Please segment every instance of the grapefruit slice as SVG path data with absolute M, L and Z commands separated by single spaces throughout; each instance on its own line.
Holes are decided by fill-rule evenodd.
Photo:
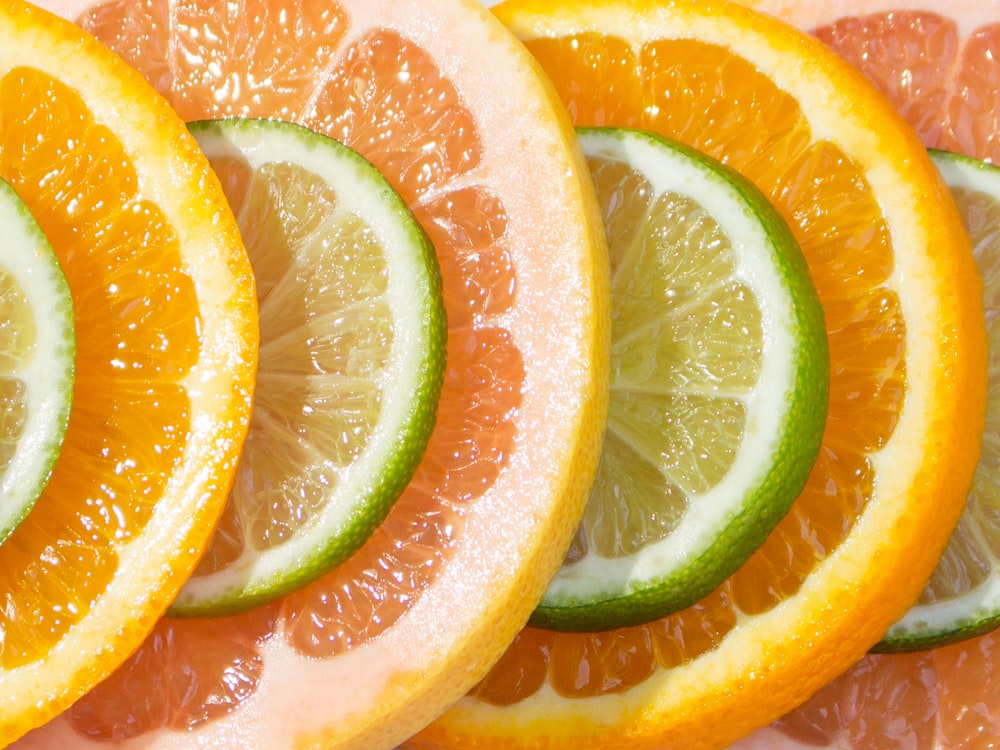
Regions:
M 289 119 L 342 141 L 375 164 L 407 202 L 436 247 L 448 319 L 447 364 L 436 426 L 416 474 L 381 526 L 347 563 L 279 603 L 225 620 L 164 620 L 121 671 L 55 721 L 25 739 L 23 747 L 257 747 L 389 748 L 421 727 L 478 681 L 524 624 L 568 549 L 595 472 L 607 406 L 610 314 L 607 252 L 594 191 L 568 118 L 522 45 L 477 2 L 446 0 L 429 5 L 405 0 L 347 0 L 343 2 L 119 0 L 106 4 L 49 3 L 103 39 L 149 78 L 188 121 L 230 115 Z
M 783 214 L 800 244 L 825 308 L 831 367 L 829 413 L 819 459 L 791 511 L 741 569 L 696 605 L 649 625 L 581 635 L 527 629 L 481 684 L 414 739 L 411 747 L 604 748 L 720 748 L 779 716 L 856 662 L 917 598 L 956 525 L 976 462 L 985 410 L 986 345 L 979 278 L 958 211 L 926 151 L 909 126 L 857 71 L 806 34 L 763 14 L 727 2 L 631 0 L 509 0 L 494 9 L 540 60 L 579 126 L 598 124 L 654 130 L 712 155 L 754 182 Z

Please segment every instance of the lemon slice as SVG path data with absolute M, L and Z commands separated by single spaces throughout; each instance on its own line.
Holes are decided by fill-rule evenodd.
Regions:
M 173 606 L 173 614 L 209 614 L 246 610 L 297 588 L 344 560 L 368 538 L 407 484 L 423 454 L 432 429 L 444 371 L 446 325 L 439 271 L 431 244 L 401 199 L 372 165 L 350 148 L 298 125 L 278 121 L 236 118 L 192 123 L 190 128 L 219 176 L 244 236 L 257 282 L 260 313 L 261 349 L 253 416 L 229 502 L 209 551 Z
M 996 392 L 1000 378 L 1000 203 L 1000 167 L 965 155 L 931 148 L 930 155 L 952 192 L 972 242 L 974 256 L 984 281 L 984 306 L 987 326 L 990 386 L 982 450 L 964 512 L 935 571 L 916 604 L 893 626 L 874 650 L 885 652 L 913 651 L 960 641 L 995 629 L 1000 623 L 1000 444 L 1000 395 Z
M 9 184 L 0 180 L 0 225 L 4 232 L 4 244 L 0 256 L 0 541 L 5 540 L 30 511 L 47 483 L 64 441 L 72 401 L 75 364 L 74 316 L 69 287 L 53 249 L 26 205 Z
M 752 184 L 716 161 L 692 149 L 642 131 L 586 127 L 578 131 L 603 208 L 612 262 L 612 379 L 608 426 L 598 475 L 583 520 L 569 555 L 533 616 L 533 624 L 554 629 L 580 631 L 604 630 L 647 622 L 694 603 L 714 589 L 745 561 L 786 513 L 804 485 L 819 449 L 826 416 L 829 362 L 822 307 L 800 249 L 785 222 Z

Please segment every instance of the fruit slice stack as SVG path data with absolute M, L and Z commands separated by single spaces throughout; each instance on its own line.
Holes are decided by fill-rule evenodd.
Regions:
M 595 472 L 608 401 L 608 262 L 593 188 L 567 116 L 523 47 L 483 6 L 449 2 L 425 6 L 402 0 L 388 3 L 164 3 L 127 2 L 71 10 L 82 26 L 97 34 L 157 86 L 179 120 L 282 117 L 352 148 L 389 181 L 397 197 L 434 245 L 447 321 L 447 355 L 434 427 L 413 477 L 384 520 L 345 563 L 283 598 L 231 617 L 165 618 L 112 677 L 22 743 L 43 747 L 110 743 L 280 747 L 293 741 L 360 747 L 390 747 L 421 728 L 480 679 L 525 622 L 566 551 Z M 359 343 L 333 350 L 322 339 L 358 308 L 358 299 L 345 300 L 343 315 L 315 309 L 337 286 L 332 260 L 318 274 L 303 264 L 268 261 L 290 257 L 321 258 L 330 250 L 297 241 L 314 234 L 333 247 L 350 232 L 315 232 L 337 203 L 351 205 L 315 168 L 310 190 L 287 189 L 296 171 L 277 161 L 278 187 L 271 191 L 261 169 L 240 168 L 235 149 L 212 149 L 231 196 L 247 194 L 242 179 L 251 175 L 250 199 L 270 212 L 237 210 L 248 218 L 246 245 L 275 242 L 274 249 L 254 253 L 262 353 L 254 415 L 282 442 L 262 440 L 251 429 L 237 490 L 253 500 L 222 519 L 219 538 L 177 603 L 179 612 L 195 600 L 212 605 L 213 595 L 188 597 L 221 571 L 238 580 L 247 547 L 285 547 L 281 535 L 295 537 L 336 468 L 323 465 L 290 493 L 271 477 L 297 479 L 292 471 L 271 472 L 259 460 L 292 465 L 319 443 L 350 454 L 350 440 L 333 441 L 320 414 L 325 376 L 345 370 L 353 388 L 380 368 L 362 354 L 361 340 L 378 328 L 358 326 Z M 305 327 L 305 351 L 287 348 Z M 223 582 L 225 609 L 239 610 Z M 359 255 L 371 242 L 348 249 Z M 407 367 L 385 368 L 388 377 Z
M 137 647 L 191 573 L 221 512 L 249 419 L 257 352 L 257 315 L 252 274 L 232 214 L 207 161 L 180 120 L 139 74 L 70 24 L 26 4 L 5 1 L 0 9 L 0 176 L 24 202 L 51 245 L 69 289 L 73 312 L 35 308 L 36 351 L 59 349 L 67 316 L 74 322 L 76 349 L 68 370 L 65 357 L 50 357 L 51 370 L 31 374 L 26 389 L 72 388 L 72 405 L 64 435 L 56 431 L 62 447 L 35 505 L 0 546 L 0 633 L 0 743 L 6 744 L 75 701 Z M 28 331 L 23 318 L 11 316 L 0 322 L 0 329 Z M 5 235 L 14 246 L 20 220 L 9 214 Z M 23 500 L 5 487 L 4 503 L 11 507 Z M 50 439 L 27 447 L 42 454 L 54 446 Z M 1 265 L 17 262 L 5 243 Z
M 22 748 L 539 747 L 723 747 L 794 708 L 861 658 L 914 603 L 938 562 L 965 503 L 983 434 L 988 366 L 981 279 L 957 205 L 914 129 L 860 73 L 818 40 L 764 13 L 717 1 L 508 2 L 491 11 L 463 0 L 416 4 L 402 0 L 44 0 L 95 38 L 19 0 L 4 0 L 0 140 L 0 172 L 26 200 L 62 262 L 73 298 L 78 343 L 73 410 L 50 485 L 0 553 L 14 555 L 2 640 L 0 694 L 18 696 L 0 715 L 2 738 Z M 348 438 L 381 421 L 358 418 L 333 441 L 323 407 L 351 400 L 311 395 L 331 371 L 371 382 L 377 369 L 364 346 L 315 346 L 348 315 L 313 308 L 330 251 L 346 232 L 323 229 L 339 200 L 328 176 L 316 190 L 271 190 L 258 173 L 272 170 L 286 187 L 314 167 L 307 158 L 272 169 L 213 140 L 215 174 L 182 122 L 221 118 L 281 119 L 347 145 L 392 187 L 384 198 L 433 245 L 430 279 L 440 272 L 440 297 L 410 317 L 447 316 L 443 384 L 417 396 L 419 376 L 390 385 L 435 414 L 433 431 L 397 452 L 418 455 L 399 486 L 343 553 L 317 564 L 310 520 L 321 516 L 335 470 L 320 454 L 362 455 Z M 747 282 L 677 272 L 663 251 L 723 246 L 670 235 L 681 224 L 613 210 L 642 204 L 647 187 L 590 173 L 574 125 L 623 127 L 674 140 L 764 207 L 755 219 L 804 257 L 795 298 L 821 303 L 824 328 L 808 335 L 772 319 L 777 288 L 749 266 Z M 739 484 L 724 477 L 742 437 L 758 473 L 793 478 L 789 498 L 731 567 L 725 538 L 743 519 L 699 523 L 719 536 L 698 547 L 716 576 L 675 612 L 636 607 L 636 592 L 587 621 L 575 610 L 552 619 L 553 576 L 565 576 L 584 547 L 643 550 L 635 566 L 665 567 L 692 525 L 666 523 L 653 495 L 684 474 L 687 516 L 705 519 L 706 486 Z M 773 356 L 775 339 L 791 360 L 818 363 L 824 372 L 778 377 L 821 402 L 774 422 L 789 434 L 821 434 L 803 415 L 825 417 L 821 441 L 775 451 L 753 429 L 715 406 L 678 415 L 649 394 L 686 368 L 687 403 L 746 404 L 745 392 L 774 393 L 772 376 L 742 390 L 716 374 L 748 371 L 719 361 Z M 675 363 L 627 295 L 646 284 L 651 321 L 677 299 L 692 332 Z M 583 511 L 601 466 L 606 425 L 630 468 L 602 485 L 612 499 L 626 483 L 645 499 Z M 614 246 L 629 231 L 640 237 L 661 256 L 630 267 Z M 262 596 L 231 588 L 233 579 L 269 580 L 288 572 Z M 683 448 L 661 449 L 636 424 L 657 424 Z M 738 508 L 763 506 L 748 467 Z M 266 429 L 246 441 L 253 387 Z M 28 53 L 44 38 L 63 50 L 43 66 Z M 256 251 L 252 274 L 225 194 L 243 219 L 243 242 Z M 220 517 L 241 450 L 239 496 Z M 630 398 L 608 397 L 619 373 L 629 372 Z M 543 594 L 535 621 L 585 633 L 523 628 Z M 354 290 L 377 287 L 370 258 Z M 270 264 L 271 244 L 304 261 Z M 593 557 L 592 582 L 619 563 Z M 37 524 L 49 535 L 28 549 L 21 542 Z M 172 617 L 159 617 L 186 580 Z M 63 167 L 63 154 L 82 155 L 83 166 Z M 261 551 L 304 549 L 301 559 Z M 279 450 L 258 435 L 282 435 Z

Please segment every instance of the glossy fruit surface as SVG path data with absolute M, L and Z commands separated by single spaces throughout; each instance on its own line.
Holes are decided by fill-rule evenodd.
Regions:
M 978 453 L 985 405 L 986 352 L 980 281 L 956 207 L 915 133 L 859 73 L 815 39 L 760 13 L 722 2 L 653 2 L 569 3 L 512 0 L 493 9 L 526 43 L 550 76 L 577 124 L 643 127 L 681 140 L 733 166 L 769 195 L 801 244 L 825 309 L 831 362 L 829 415 L 820 456 L 805 489 L 783 522 L 739 572 L 697 605 L 648 626 L 584 635 L 525 630 L 486 680 L 416 738 L 413 747 L 720 747 L 787 711 L 860 658 L 917 597 L 957 522 Z
M 5 744 L 64 709 L 137 649 L 193 569 L 221 512 L 248 424 L 257 354 L 257 312 L 250 264 L 222 190 L 184 123 L 138 74 L 76 27 L 36 7 L 11 0 L 0 5 L 0 176 L 20 194 L 54 249 L 70 289 L 77 335 L 73 403 L 62 448 L 45 489 L 30 513 L 0 548 L 0 634 L 0 744 Z
M 139 67 L 188 121 L 230 115 L 287 118 L 348 144 L 377 167 L 403 198 L 436 247 L 448 319 L 447 364 L 436 426 L 416 475 L 385 520 L 348 563 L 289 597 L 240 617 L 215 620 L 165 620 L 119 674 L 27 741 L 25 746 L 170 747 L 393 747 L 474 685 L 523 625 L 569 546 L 596 466 L 606 412 L 609 338 L 608 265 L 596 200 L 571 124 L 522 46 L 480 4 L 455 0 L 426 4 L 400 0 L 330 2 L 123 2 L 55 5 Z
M 996 0 L 944 2 L 896 0 L 788 3 L 765 0 L 757 5 L 813 32 L 858 67 L 896 105 L 928 146 L 950 149 L 980 159 L 998 160 L 1000 136 L 995 58 L 1000 50 L 1000 4 Z M 989 747 L 999 735 L 996 676 L 1000 643 L 993 632 L 965 642 L 914 654 L 870 655 L 803 706 L 738 747 L 743 748 L 853 748 L 917 746 L 942 750 Z M 988 508 L 991 501 L 989 460 L 993 433 L 988 426 L 973 494 L 982 493 L 982 499 L 972 502 Z M 937 570 L 934 577 L 940 587 L 965 575 L 989 586 L 980 566 L 965 571 L 959 548 L 944 556 L 958 564 L 958 568 Z M 985 276 L 985 304 L 990 307 L 995 274 L 980 254 L 980 265 Z M 989 216 L 976 209 L 972 232 L 985 229 L 980 239 L 989 240 Z
M 612 273 L 612 375 L 608 425 L 598 475 L 581 525 L 568 557 L 531 618 L 532 624 L 559 630 L 593 631 L 646 623 L 696 603 L 740 567 L 789 509 L 806 482 L 818 452 L 827 414 L 829 362 L 823 311 L 803 255 L 786 222 L 752 183 L 704 154 L 646 131 L 618 128 L 582 128 L 578 131 L 595 183 L 608 233 Z

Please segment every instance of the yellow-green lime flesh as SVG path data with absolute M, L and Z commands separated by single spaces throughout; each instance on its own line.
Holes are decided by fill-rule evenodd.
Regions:
M 597 631 L 646 622 L 693 604 L 716 587 L 745 561 L 786 513 L 803 486 L 818 453 L 827 411 L 829 363 L 823 311 L 801 251 L 784 221 L 757 189 L 738 174 L 700 153 L 645 132 L 607 128 L 579 130 L 604 213 L 612 265 L 612 382 L 608 425 L 598 476 L 582 523 L 568 557 L 532 617 L 533 625 L 569 631 Z
M 11 186 L 0 180 L 0 224 L 5 239 L 0 254 L 0 541 L 6 540 L 31 509 L 46 486 L 62 446 L 69 419 L 75 371 L 75 338 L 73 305 L 68 284 L 52 248 L 30 212 Z
M 221 180 L 238 221 L 255 272 L 260 308 L 261 346 L 253 415 L 229 502 L 210 549 L 171 609 L 175 615 L 218 614 L 246 610 L 297 589 L 346 559 L 371 535 L 410 480 L 423 454 L 433 426 L 444 372 L 446 325 L 440 275 L 431 244 L 402 200 L 372 164 L 339 142 L 287 122 L 235 119 L 193 123 L 190 127 Z
M 931 648 L 982 634 L 1000 626 L 1000 167 L 955 153 L 931 150 L 931 156 L 951 189 L 970 237 L 978 267 L 984 281 L 984 296 L 988 341 L 989 385 L 985 428 L 982 449 L 965 510 L 938 566 L 914 607 L 890 629 L 875 651 L 900 652 Z

